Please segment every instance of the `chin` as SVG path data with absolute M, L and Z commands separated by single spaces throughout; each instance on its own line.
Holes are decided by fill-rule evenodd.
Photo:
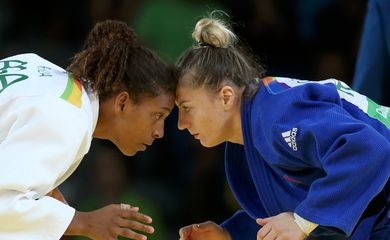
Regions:
M 133 156 L 137 154 L 135 153 L 139 152 L 132 149 L 125 149 L 119 148 L 122 154 L 126 156 Z
M 129 156 L 130 157 L 136 155 L 137 151 L 133 152 L 122 152 L 125 156 Z
M 219 145 L 219 143 L 215 143 L 205 142 L 201 140 L 200 141 L 201 145 L 207 148 L 215 147 L 215 146 Z

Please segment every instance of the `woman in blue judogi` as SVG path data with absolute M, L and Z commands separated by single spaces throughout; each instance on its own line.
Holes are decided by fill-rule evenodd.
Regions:
M 259 78 L 262 74 L 257 64 L 236 45 L 236 37 L 221 21 L 206 17 L 197 23 L 193 36 L 200 44 L 187 50 L 178 62 L 180 82 L 177 91 L 176 101 L 179 108 L 179 129 L 186 129 L 206 147 L 211 147 L 226 141 L 225 165 L 228 182 L 242 209 L 219 226 L 211 221 L 187 226 L 180 230 L 180 239 L 215 239 L 265 239 L 390 239 L 389 213 L 390 137 L 390 118 L 389 108 L 377 104 L 368 98 L 352 90 L 343 82 L 333 79 L 317 82 L 275 77 Z

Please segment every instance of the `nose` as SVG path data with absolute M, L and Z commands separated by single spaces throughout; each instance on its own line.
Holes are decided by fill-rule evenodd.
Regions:
M 183 112 L 182 114 L 182 110 L 179 110 L 178 123 L 178 129 L 183 130 L 187 129 L 189 128 L 189 124 L 188 119 L 185 118 Z
M 154 136 L 152 137 L 156 139 L 158 138 L 162 138 L 164 135 L 164 121 L 161 121 L 161 123 L 157 124 L 156 128 L 154 129 L 152 135 Z

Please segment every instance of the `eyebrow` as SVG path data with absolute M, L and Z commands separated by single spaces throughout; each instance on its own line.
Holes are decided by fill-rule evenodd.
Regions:
M 186 102 L 189 102 L 189 100 L 183 100 L 180 102 L 176 102 L 176 105 L 180 107 L 181 107 L 182 104 Z
M 170 108 L 166 107 L 161 107 L 161 109 L 166 110 L 168 112 L 172 111 L 171 110 Z

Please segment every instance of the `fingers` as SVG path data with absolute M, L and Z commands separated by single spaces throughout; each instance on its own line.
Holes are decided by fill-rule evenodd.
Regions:
M 265 237 L 258 239 L 261 240 L 274 240 L 278 238 L 276 237 L 278 237 L 276 232 L 272 231 L 270 231 Z
M 262 226 L 257 234 L 257 240 L 272 240 L 280 238 L 281 239 L 304 239 L 306 236 L 301 230 L 298 225 L 294 222 L 294 218 L 291 213 L 281 213 L 275 216 L 270 217 L 266 218 L 260 218 L 256 219 L 256 223 Z
M 151 226 L 143 224 L 142 223 L 131 220 L 126 219 L 122 218 L 120 218 L 120 219 L 118 222 L 119 226 L 124 228 L 128 228 L 131 229 L 136 230 L 150 234 L 151 234 L 154 232 L 154 228 Z
M 151 217 L 133 210 L 123 210 L 122 208 L 121 213 L 121 217 L 128 219 L 134 220 L 136 221 L 140 221 L 144 223 L 148 223 L 148 224 L 152 223 L 152 219 Z
M 136 232 L 130 229 L 126 228 L 120 228 L 118 231 L 118 235 L 124 237 L 131 239 L 138 240 L 147 240 L 147 237 L 144 235 Z
M 193 227 L 193 225 L 188 225 L 190 226 L 187 226 L 180 228 L 179 232 L 180 240 L 186 240 L 190 235 L 191 231 Z
M 206 222 L 205 222 L 197 224 L 193 224 L 192 226 L 193 230 L 198 231 L 205 231 L 210 230 L 214 227 L 215 227 L 213 222 L 209 221 L 208 221 Z
M 270 218 L 257 218 L 256 221 L 256 223 L 262 226 L 263 226 L 269 222 Z
M 140 208 L 134 207 L 128 204 L 123 204 L 123 203 L 119 205 L 120 211 L 120 215 L 119 213 L 120 218 L 118 218 L 117 223 L 120 227 L 118 231 L 118 235 L 128 238 L 136 240 L 146 240 L 147 238 L 146 236 L 140 233 L 134 231 L 134 230 L 150 234 L 154 233 L 154 228 L 151 226 L 142 223 L 146 223 L 148 224 L 152 223 L 152 218 L 144 214 L 138 212 Z
M 128 210 L 135 211 L 139 211 L 139 207 L 132 206 L 129 204 L 121 203 L 120 205 L 120 209 L 125 211 Z
M 272 230 L 272 226 L 268 224 L 266 224 L 258 231 L 257 236 L 257 240 L 274 240 L 278 238 L 277 232 Z
M 124 210 L 130 210 L 131 206 L 130 204 L 121 203 L 120 206 L 121 209 Z
M 184 227 L 179 230 L 180 240 L 204 239 L 231 239 L 229 233 L 225 230 L 215 223 L 211 221 L 207 221 L 202 223 L 189 225 L 185 227 Z
M 271 226 L 272 225 L 267 224 L 263 226 L 258 232 L 257 236 L 258 240 L 261 240 L 270 233 L 272 229 Z

